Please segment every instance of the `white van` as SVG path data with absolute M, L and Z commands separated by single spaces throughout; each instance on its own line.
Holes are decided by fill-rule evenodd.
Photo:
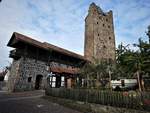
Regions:
M 137 79 L 131 79 L 122 78 L 115 80 L 111 80 L 112 89 L 114 89 L 114 90 L 118 88 L 119 90 L 119 88 L 122 89 L 135 89 L 138 84 Z

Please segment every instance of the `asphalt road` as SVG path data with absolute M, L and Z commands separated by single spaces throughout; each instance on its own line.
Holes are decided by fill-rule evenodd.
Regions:
M 53 103 L 41 98 L 44 94 L 44 91 L 39 91 L 25 92 L 17 93 L 13 93 L 1 92 L 0 90 L 0 113 L 81 113 L 79 112 L 66 107 L 56 104 L 57 103 Z

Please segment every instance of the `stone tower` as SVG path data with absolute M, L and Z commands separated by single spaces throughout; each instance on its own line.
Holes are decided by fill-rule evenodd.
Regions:
M 103 12 L 101 8 L 96 5 L 94 4 L 96 3 L 92 3 L 89 8 L 87 17 L 85 19 L 85 41 L 84 52 L 85 58 L 86 58 L 91 61 L 93 61 L 93 58 L 100 60 L 102 60 L 104 59 L 108 61 L 115 61 L 115 37 L 114 33 L 113 16 L 112 11 L 110 11 L 106 13 Z

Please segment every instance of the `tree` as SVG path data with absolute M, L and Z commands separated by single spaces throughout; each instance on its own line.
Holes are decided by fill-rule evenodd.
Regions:
M 93 81 L 97 81 L 95 82 L 97 83 L 101 83 L 101 87 L 105 87 L 108 81 L 109 78 L 109 85 L 111 81 L 112 68 L 112 64 L 111 66 L 106 60 L 100 60 L 94 59 L 94 62 L 92 63 L 87 63 L 82 67 L 84 68 L 81 68 L 80 72 L 82 77 L 85 78 L 87 85 L 88 89 L 89 88 L 94 86 L 90 84 L 92 80 Z M 100 85 L 96 84 L 96 87 L 100 87 L 98 86 Z
M 147 33 L 146 33 L 149 39 L 149 45 L 150 43 L 150 26 L 149 24 L 148 29 Z
M 117 77 L 129 77 L 130 79 L 131 75 L 131 67 L 130 67 L 127 65 L 128 57 L 129 56 L 134 52 L 128 48 L 129 44 L 125 46 L 121 43 L 116 50 L 116 62 L 117 60 L 116 65 L 116 70 L 114 70 L 115 75 L 113 76 L 116 80 Z
M 101 87 L 105 87 L 107 83 L 107 78 L 109 78 L 108 66 L 108 62 L 105 60 L 101 60 L 95 59 L 95 63 L 96 73 L 96 77 L 97 81 L 98 81 L 101 83 Z
M 144 87 L 141 81 L 142 81 L 142 79 L 143 75 L 148 74 L 150 77 L 150 25 L 148 28 L 147 35 L 149 39 L 149 43 L 145 42 L 140 38 L 137 44 L 132 44 L 136 47 L 138 47 L 138 50 L 132 50 L 129 48 L 129 44 L 125 46 L 121 43 L 116 50 L 116 64 L 112 64 L 108 62 L 106 61 L 108 60 L 99 60 L 95 59 L 94 63 L 87 63 L 81 70 L 82 75 L 86 78 L 87 82 L 87 86 L 90 87 L 90 85 L 89 80 L 93 80 L 95 79 L 101 82 L 102 84 L 108 77 L 109 79 L 109 85 L 111 88 L 111 79 L 116 79 L 119 77 L 133 78 L 136 74 L 136 76 L 138 80 L 139 85 L 139 89 L 140 91 L 145 88 Z
M 144 86 L 141 81 L 142 81 L 142 79 L 143 75 L 148 74 L 150 77 L 150 69 L 149 71 L 150 67 L 150 27 L 149 25 L 147 35 L 149 39 L 149 43 L 148 44 L 145 40 L 145 43 L 140 37 L 138 43 L 136 44 L 132 44 L 136 47 L 138 47 L 138 50 L 136 51 L 132 50 L 128 48 L 126 47 L 128 46 L 124 46 L 121 44 L 119 45 L 117 51 L 117 66 L 119 70 L 120 68 L 123 73 L 126 73 L 126 77 L 132 77 L 136 74 L 138 79 L 139 87 L 140 92 L 143 88 L 144 90 Z
M 94 79 L 96 74 L 95 73 L 95 65 L 92 63 L 88 63 L 90 62 L 86 63 L 80 70 L 80 73 L 83 79 L 84 78 L 85 79 L 87 86 L 87 88 L 90 88 L 91 87 L 90 83 L 91 82 L 89 81 Z

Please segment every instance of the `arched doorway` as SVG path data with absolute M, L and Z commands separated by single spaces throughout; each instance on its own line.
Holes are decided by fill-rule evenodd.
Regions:
M 43 76 L 41 75 L 37 75 L 36 77 L 35 86 L 36 91 L 37 90 L 41 88 L 42 80 Z

